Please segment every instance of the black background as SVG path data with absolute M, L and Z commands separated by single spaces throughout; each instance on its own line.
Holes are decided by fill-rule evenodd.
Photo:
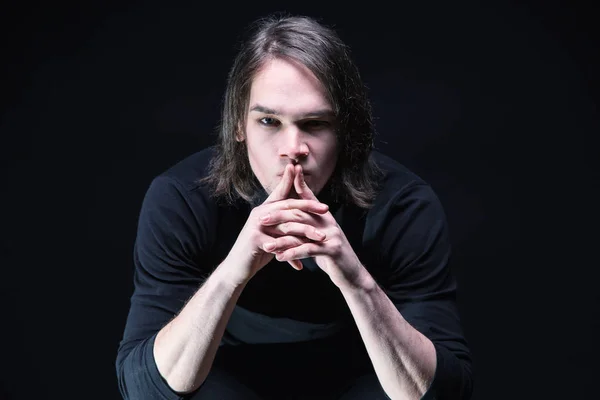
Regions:
M 67 398 L 90 399 L 119 399 L 114 363 L 132 288 L 132 248 L 140 202 L 152 177 L 185 156 L 212 143 L 226 77 L 240 33 L 251 20 L 273 10 L 309 14 L 333 25 L 350 45 L 371 93 L 378 132 L 377 149 L 392 156 L 431 182 L 446 207 L 455 249 L 453 264 L 460 284 L 459 303 L 475 363 L 475 400 L 597 397 L 599 298 L 595 275 L 598 222 L 594 194 L 599 180 L 591 160 L 599 155 L 594 138 L 600 131 L 597 95 L 598 41 L 593 29 L 598 17 L 591 6 L 570 2 L 402 2 L 381 6 L 374 2 L 349 3 L 259 2 L 230 3 L 121 1 L 68 3 L 12 2 L 1 3 L 2 62 L 0 146 L 2 161 L 0 372 L 2 399 Z

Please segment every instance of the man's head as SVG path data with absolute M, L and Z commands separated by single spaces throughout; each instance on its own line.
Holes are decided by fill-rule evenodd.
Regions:
M 257 21 L 247 39 L 242 45 L 229 74 L 219 134 L 219 152 L 213 163 L 212 179 L 217 194 L 224 194 L 230 198 L 241 197 L 250 201 L 260 185 L 269 192 L 278 182 L 277 176 L 288 162 L 299 162 L 308 174 L 307 182 L 317 194 L 331 180 L 330 190 L 335 198 L 351 202 L 364 207 L 372 200 L 374 193 L 373 165 L 368 161 L 374 134 L 370 106 L 359 72 L 349 56 L 349 50 L 333 30 L 308 17 L 285 17 L 273 16 Z

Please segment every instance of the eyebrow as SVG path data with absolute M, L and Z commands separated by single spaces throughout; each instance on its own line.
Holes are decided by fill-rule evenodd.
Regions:
M 334 111 L 328 108 L 320 109 L 311 111 L 307 113 L 299 115 L 299 119 L 306 118 L 335 117 Z M 250 108 L 250 112 L 255 111 L 267 114 L 278 115 L 283 114 L 277 110 L 257 104 Z

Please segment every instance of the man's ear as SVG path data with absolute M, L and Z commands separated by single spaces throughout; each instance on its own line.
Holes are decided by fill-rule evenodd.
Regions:
M 237 142 L 243 142 L 245 138 L 243 130 L 242 125 L 238 123 L 236 131 L 235 138 Z

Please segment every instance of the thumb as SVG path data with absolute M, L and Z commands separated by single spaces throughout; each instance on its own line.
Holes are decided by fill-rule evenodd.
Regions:
M 310 200 L 318 200 L 312 191 L 306 183 L 301 165 L 296 165 L 294 172 L 295 172 L 294 185 L 295 190 L 300 198 Z

